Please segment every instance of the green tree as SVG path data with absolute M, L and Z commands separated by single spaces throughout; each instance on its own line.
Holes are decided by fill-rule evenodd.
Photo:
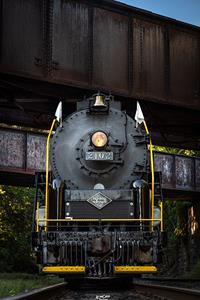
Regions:
M 156 147 L 154 144 L 153 149 L 156 151 L 168 153 L 180 155 L 193 156 L 199 157 L 200 155 L 200 151 L 195 150 L 191 150 L 176 148 L 171 147 L 157 146 Z
M 1 272 L 11 271 L 28 272 L 33 272 L 37 269 L 33 259 L 31 251 L 31 229 L 33 206 L 34 190 L 30 188 L 15 187 L 7 186 L 0 186 L 0 255 L 0 266 Z

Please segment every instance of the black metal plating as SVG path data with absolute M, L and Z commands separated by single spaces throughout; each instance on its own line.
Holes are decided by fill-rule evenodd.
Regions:
M 129 16 L 128 33 L 128 37 L 129 35 L 128 42 L 128 62 L 129 60 L 128 69 L 128 79 L 129 89 L 130 95 L 134 89 L 133 69 L 134 68 L 133 63 L 133 29 L 134 31 L 133 24 L 133 20 L 132 15 L 130 18 Z
M 120 219 L 121 218 L 127 218 L 134 217 L 135 206 L 133 205 L 134 201 L 133 192 L 132 190 L 65 190 L 65 217 L 82 218 L 108 218 L 112 219 L 116 218 Z M 94 205 L 92 201 L 90 201 L 94 196 Z M 100 195 L 100 199 L 98 204 L 98 195 Z M 106 204 L 106 199 L 110 199 L 108 200 Z M 99 208 L 97 207 L 99 203 Z
M 160 241 L 159 233 L 155 232 L 144 232 L 140 231 L 140 232 L 94 232 L 61 233 L 57 232 L 45 233 L 43 232 L 38 240 L 38 246 L 43 248 L 43 258 L 45 258 L 47 264 L 81 265 L 85 265 L 87 274 L 90 276 L 109 276 L 113 275 L 113 265 L 125 265 L 123 266 L 132 265 L 139 263 L 157 263 L 157 251 Z

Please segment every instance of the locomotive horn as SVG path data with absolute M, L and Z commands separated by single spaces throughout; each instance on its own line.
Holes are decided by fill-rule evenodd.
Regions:
M 106 102 L 105 101 L 105 96 L 101 95 L 97 95 L 96 94 L 95 99 L 94 107 L 102 108 L 106 108 L 107 106 Z

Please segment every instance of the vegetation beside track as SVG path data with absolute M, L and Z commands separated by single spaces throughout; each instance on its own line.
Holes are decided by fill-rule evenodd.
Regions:
M 34 188 L 28 188 L 8 186 L 0 186 L 0 245 L 1 243 L 0 252 L 0 272 L 5 272 L 9 273 L 13 272 L 30 273 L 38 273 L 38 268 L 34 257 L 31 250 L 31 230 L 33 210 Z
M 200 259 L 191 269 L 191 271 L 190 271 L 186 274 L 183 275 L 183 279 L 185 277 L 192 280 L 193 279 L 200 279 Z
M 0 273 L 0 298 L 17 295 L 17 294 L 27 292 L 37 288 L 39 288 L 63 282 L 63 279 L 60 278 L 56 276 L 36 275 L 31 274 L 19 273 Z

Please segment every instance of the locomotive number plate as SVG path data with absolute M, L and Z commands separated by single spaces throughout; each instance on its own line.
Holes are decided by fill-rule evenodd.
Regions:
M 113 152 L 86 152 L 86 156 L 85 159 L 88 160 L 92 160 L 105 161 L 109 161 L 107 160 L 112 161 L 113 159 Z

